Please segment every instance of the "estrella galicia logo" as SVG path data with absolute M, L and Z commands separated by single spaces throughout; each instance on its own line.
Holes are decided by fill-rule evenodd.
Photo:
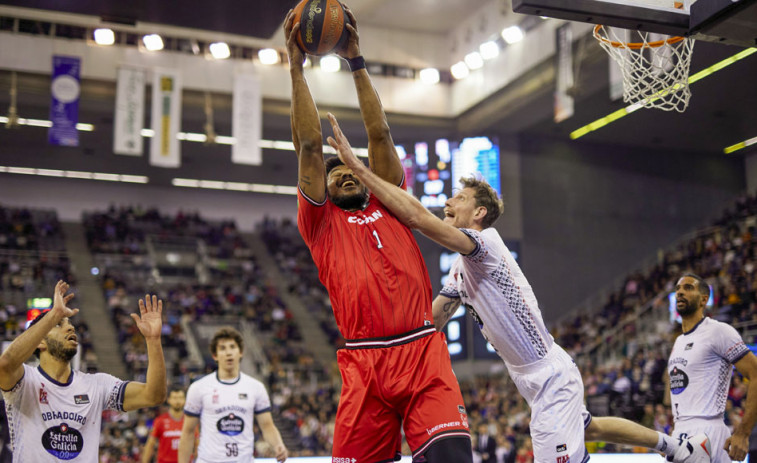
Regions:
M 561 444 L 556 446 L 556 452 L 566 452 L 567 450 L 567 445 L 565 444 Z
M 46 451 L 55 457 L 60 460 L 70 460 L 77 457 L 81 452 L 83 448 L 83 439 L 81 434 L 77 429 L 70 427 L 65 423 L 61 423 L 60 425 L 48 428 L 42 435 L 42 444 Z
M 217 428 L 220 433 L 230 436 L 234 436 L 239 434 L 243 432 L 244 428 L 244 421 L 239 417 L 232 413 L 221 418 L 217 423 Z
M 669 372 L 670 382 L 670 386 L 672 394 L 679 394 L 685 390 L 689 383 L 689 379 L 685 372 L 675 367 Z

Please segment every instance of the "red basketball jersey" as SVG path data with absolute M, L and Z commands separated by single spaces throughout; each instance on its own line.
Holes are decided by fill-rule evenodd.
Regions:
M 157 463 L 176 463 L 178 460 L 178 451 L 183 423 L 183 417 L 178 422 L 172 418 L 169 413 L 164 413 L 155 419 L 152 431 L 152 436 L 158 439 L 158 446 Z
M 360 339 L 392 336 L 416 329 L 431 321 L 431 286 L 424 260 L 411 231 L 374 197 L 370 198 L 368 206 L 363 211 L 349 212 L 339 208 L 327 199 L 321 204 L 315 203 L 299 191 L 298 196 L 298 226 L 319 271 L 319 278 L 328 291 L 338 328 L 346 339 Z

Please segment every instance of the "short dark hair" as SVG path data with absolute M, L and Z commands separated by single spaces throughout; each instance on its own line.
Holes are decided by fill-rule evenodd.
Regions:
M 171 393 L 176 392 L 181 392 L 185 394 L 186 396 L 186 388 L 183 386 L 179 384 L 172 384 L 168 389 L 168 395 L 169 397 Z
M 44 310 L 31 321 L 26 329 L 28 330 L 29 329 L 37 323 L 42 320 L 42 318 L 50 311 L 48 310 Z M 41 351 L 37 348 L 36 347 L 33 353 L 33 354 L 38 360 L 40 357 Z
M 703 278 L 695 274 L 691 273 L 686 273 L 681 276 L 681 278 L 688 277 L 695 279 L 697 282 L 697 288 L 701 294 L 707 296 L 709 300 L 710 294 L 710 287 Z
M 324 163 L 327 177 L 330 172 L 330 171 L 339 166 L 344 165 L 340 158 L 336 156 L 326 159 Z
M 240 352 L 243 352 L 243 339 L 240 333 L 235 329 L 231 327 L 223 327 L 218 330 L 214 335 L 211 341 L 210 346 L 210 350 L 211 354 L 216 355 L 217 347 L 219 342 L 224 339 L 230 339 L 236 342 L 239 348 Z
M 470 188 L 475 190 L 474 197 L 476 201 L 476 207 L 486 207 L 487 213 L 481 222 L 484 229 L 491 227 L 504 211 L 504 205 L 497 193 L 485 180 L 481 180 L 472 176 L 460 178 L 460 182 L 464 188 Z

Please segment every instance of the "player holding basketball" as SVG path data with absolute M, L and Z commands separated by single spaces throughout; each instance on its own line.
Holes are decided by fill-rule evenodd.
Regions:
M 484 180 L 462 179 L 463 188 L 446 202 L 443 222 L 424 208 L 420 202 L 402 190 L 376 176 L 354 155 L 334 116 L 328 114 L 335 134 L 327 141 L 337 150 L 342 161 L 402 222 L 461 255 L 452 266 L 447 283 L 433 303 L 434 319 L 439 330 L 463 302 L 478 322 L 484 335 L 505 362 L 512 379 L 532 410 L 530 429 L 536 463 L 585 462 L 589 457 L 583 440 L 598 440 L 653 448 L 670 456 L 677 462 L 710 461 L 708 456 L 687 445 L 678 445 L 675 439 L 627 420 L 614 417 L 591 417 L 583 403 L 584 391 L 580 372 L 568 354 L 556 344 L 544 325 L 535 296 L 528 282 L 498 233 L 492 226 L 501 213 L 503 206 L 495 191 Z
M 704 310 L 710 295 L 709 285 L 699 276 L 687 273 L 679 279 L 675 288 L 677 309 L 682 319 L 682 334 L 676 339 L 668 361 L 670 395 L 675 427 L 672 435 L 681 440 L 698 433 L 706 433 L 711 441 L 712 461 L 720 463 L 744 460 L 749 448 L 749 437 L 757 419 L 757 357 L 749 350 L 736 330 L 729 325 L 704 316 Z M 732 372 L 731 364 L 749 381 L 743 418 L 731 436 L 724 422 L 724 414 Z
M 168 392 L 167 403 L 169 407 L 169 411 L 159 416 L 154 420 L 152 429 L 149 437 L 144 447 L 142 455 L 142 463 L 151 463 L 156 443 L 158 446 L 157 463 L 176 463 L 178 460 L 178 450 L 184 418 L 183 408 L 185 404 L 186 396 L 184 388 L 180 386 L 172 386 Z
M 240 371 L 240 364 L 243 353 L 243 340 L 241 334 L 232 328 L 221 328 L 214 335 L 210 344 L 210 351 L 218 366 L 217 371 L 199 379 L 189 386 L 184 411 L 185 416 L 179 445 L 178 462 L 189 463 L 195 444 L 197 425 L 201 427 L 200 441 L 197 450 L 197 463 L 226 463 L 249 462 L 253 460 L 254 446 L 253 418 L 257 421 L 265 440 L 273 447 L 276 460 L 281 463 L 287 459 L 288 452 L 273 421 L 269 396 L 262 383 Z
M 418 461 L 468 463 L 473 460 L 466 411 L 443 338 L 431 324 L 431 286 L 422 256 L 411 231 L 397 220 L 380 202 L 370 196 L 364 185 L 344 165 L 324 164 L 321 127 L 316 107 L 303 73 L 303 55 L 295 42 L 299 27 L 290 11 L 284 25 L 292 82 L 292 122 L 293 140 L 299 161 L 298 226 L 318 268 L 320 278 L 328 290 L 339 329 L 347 340 L 346 347 L 337 353 L 343 384 L 336 420 L 332 457 L 334 463 L 370 463 L 394 461 L 400 450 L 402 425 L 414 458 Z M 394 185 L 404 185 L 403 170 L 395 150 L 383 109 L 360 55 L 357 29 L 349 25 L 350 39 L 339 54 L 350 62 L 362 114 L 369 140 L 369 156 L 371 167 L 377 175 Z M 354 16 L 346 9 L 352 23 L 356 24 Z
M 0 357 L 0 383 L 5 401 L 13 451 L 13 461 L 17 463 L 40 463 L 67 460 L 74 462 L 97 462 L 98 458 L 102 413 L 104 409 L 127 411 L 159 405 L 164 400 L 166 391 L 165 368 L 160 336 L 162 304 L 155 296 L 139 301 L 140 315 L 132 314 L 135 324 L 146 340 L 148 359 L 146 383 L 123 381 L 105 373 L 89 374 L 72 370 L 70 362 L 78 350 L 77 336 L 69 318 L 77 314 L 80 309 L 71 309 L 67 305 L 75 295 L 67 293 L 70 285 L 60 280 L 55 286 L 53 309 L 38 316 L 26 331 L 15 340 Z M 23 363 L 34 353 L 40 358 L 39 366 L 34 368 Z

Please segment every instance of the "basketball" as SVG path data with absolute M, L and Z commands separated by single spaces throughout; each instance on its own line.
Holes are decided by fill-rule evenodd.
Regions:
M 341 3 L 336 0 L 302 0 L 295 8 L 294 12 L 295 16 L 294 23 L 301 22 L 297 42 L 301 50 L 308 54 L 319 56 L 329 54 L 335 49 L 340 47 L 349 39 L 349 30 L 344 26 L 350 22 Z

